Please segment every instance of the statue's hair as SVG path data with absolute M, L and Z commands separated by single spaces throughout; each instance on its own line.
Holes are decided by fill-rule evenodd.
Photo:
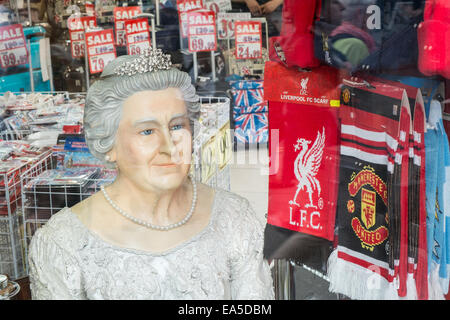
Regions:
M 120 76 L 114 74 L 115 69 L 128 61 L 132 61 L 135 57 L 126 55 L 117 58 L 109 63 L 105 68 L 100 78 L 88 89 L 86 100 L 84 114 L 84 129 L 86 142 L 91 153 L 97 158 L 104 161 L 106 153 L 110 151 L 114 145 L 116 133 L 122 116 L 123 102 L 129 97 L 135 93 L 142 91 L 150 90 L 155 91 L 170 88 L 178 88 L 181 92 L 184 100 L 186 104 L 188 116 L 191 121 L 191 130 L 193 127 L 192 122 L 198 117 L 200 106 L 198 102 L 199 99 L 191 82 L 190 76 L 186 73 L 173 68 L 144 73 L 140 73 L 130 76 L 126 75 Z

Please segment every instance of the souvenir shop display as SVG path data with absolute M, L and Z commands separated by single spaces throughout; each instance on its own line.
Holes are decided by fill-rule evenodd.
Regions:
M 111 81 L 101 74 L 113 61 L 122 56 L 147 57 L 155 48 L 171 57 L 165 63 L 187 74 L 199 99 L 198 119 L 192 120 L 192 155 L 190 174 L 197 182 L 232 192 L 232 170 L 248 168 L 232 160 L 243 151 L 250 163 L 250 152 L 267 153 L 269 160 L 260 174 L 267 174 L 264 194 L 251 199 L 264 207 L 261 211 L 264 223 L 263 255 L 273 266 L 274 286 L 277 299 L 295 299 L 296 292 L 302 291 L 301 297 L 367 300 L 450 300 L 450 134 L 450 7 L 447 0 L 259 0 L 239 2 L 232 0 L 154 0 L 150 1 L 82 0 L 8 0 L 0 7 L 0 300 L 14 298 L 20 289 L 17 280 L 29 275 L 29 251 L 32 238 L 57 212 L 73 206 L 100 191 L 117 178 L 117 168 L 90 152 L 84 119 L 87 91 L 99 81 Z M 138 67 L 120 71 L 123 77 L 148 69 Z M 279 17 L 266 12 L 276 6 Z M 281 19 L 279 29 L 273 19 Z

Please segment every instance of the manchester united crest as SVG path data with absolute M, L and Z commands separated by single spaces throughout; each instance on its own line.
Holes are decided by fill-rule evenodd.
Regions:
M 358 173 L 354 172 L 348 185 L 348 190 L 350 198 L 347 203 L 347 209 L 349 213 L 355 215 L 351 220 L 351 226 L 355 234 L 359 239 L 363 248 L 373 251 L 374 247 L 384 242 L 388 237 L 388 229 L 383 225 L 381 225 L 385 221 L 377 222 L 377 200 L 379 197 L 382 201 L 382 207 L 387 208 L 387 187 L 385 182 L 377 175 L 372 167 L 368 166 L 364 166 L 363 170 Z M 355 201 L 360 203 L 360 210 L 355 210 Z M 383 210 L 383 208 L 378 209 Z

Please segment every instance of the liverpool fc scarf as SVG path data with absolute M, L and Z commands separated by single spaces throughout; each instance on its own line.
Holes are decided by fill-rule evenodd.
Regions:
M 405 285 L 406 266 L 403 262 L 407 257 L 407 236 L 408 170 L 409 152 L 408 144 L 411 119 L 407 95 L 404 89 L 379 82 L 373 82 L 362 85 L 353 85 L 348 83 L 342 87 L 340 112 L 341 124 L 341 146 L 340 179 L 337 210 L 338 242 L 337 247 L 329 258 L 328 273 L 330 280 L 330 291 L 344 294 L 354 299 L 394 299 L 398 297 L 394 277 L 400 275 L 398 285 Z
M 327 66 L 318 67 L 309 72 L 300 72 L 294 69 L 290 69 L 273 62 L 267 62 L 265 71 L 264 94 L 270 105 L 269 119 L 270 129 L 270 166 L 273 170 L 269 178 L 268 224 L 333 241 L 334 233 L 338 179 L 339 143 L 338 109 L 333 107 L 339 105 L 339 79 L 337 70 Z M 283 86 L 279 86 L 279 79 L 283 79 Z

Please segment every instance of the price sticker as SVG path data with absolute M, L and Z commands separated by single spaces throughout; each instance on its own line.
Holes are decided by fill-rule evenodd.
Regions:
M 201 10 L 203 9 L 203 1 L 201 0 L 177 0 L 177 5 L 179 20 L 179 24 L 181 27 L 180 29 L 182 38 L 187 38 L 188 36 L 188 26 L 187 13 L 192 11 Z
M 18 24 L 0 27 L 0 64 L 2 68 L 7 68 L 20 65 L 26 64 L 28 61 L 28 52 L 23 31 L 22 25 Z
M 235 33 L 236 55 L 236 59 L 258 59 L 262 58 L 262 26 L 261 22 L 255 21 L 235 21 Z
M 127 47 L 127 51 L 129 55 L 134 55 L 143 53 L 147 49 L 149 49 L 151 45 L 150 42 L 150 37 L 148 21 L 145 17 L 141 19 L 136 19 L 130 20 L 125 22 L 126 38 Z
M 110 62 L 116 58 L 116 53 L 114 43 L 114 34 L 112 29 L 105 30 L 95 31 L 85 33 L 89 66 L 91 74 L 98 73 L 102 72 L 105 66 Z
M 251 12 L 232 12 L 228 13 L 220 12 L 217 15 L 217 36 L 219 40 L 230 39 L 234 39 L 234 28 L 235 20 L 247 20 L 251 19 Z
M 143 12 L 140 6 L 132 6 L 130 7 L 115 7 L 113 12 L 114 16 L 114 22 L 116 34 L 116 46 L 126 46 L 126 38 L 125 21 L 132 19 Z
M 216 25 L 215 20 L 215 13 L 212 11 L 196 11 L 187 13 L 188 21 L 188 36 L 189 50 L 190 52 L 211 51 L 215 51 L 217 48 Z
M 71 47 L 71 54 L 73 58 L 77 58 L 84 57 L 85 48 L 84 33 L 88 28 L 93 28 L 97 26 L 97 19 L 93 16 L 85 16 L 81 17 L 69 17 L 68 21 L 68 25 Z

